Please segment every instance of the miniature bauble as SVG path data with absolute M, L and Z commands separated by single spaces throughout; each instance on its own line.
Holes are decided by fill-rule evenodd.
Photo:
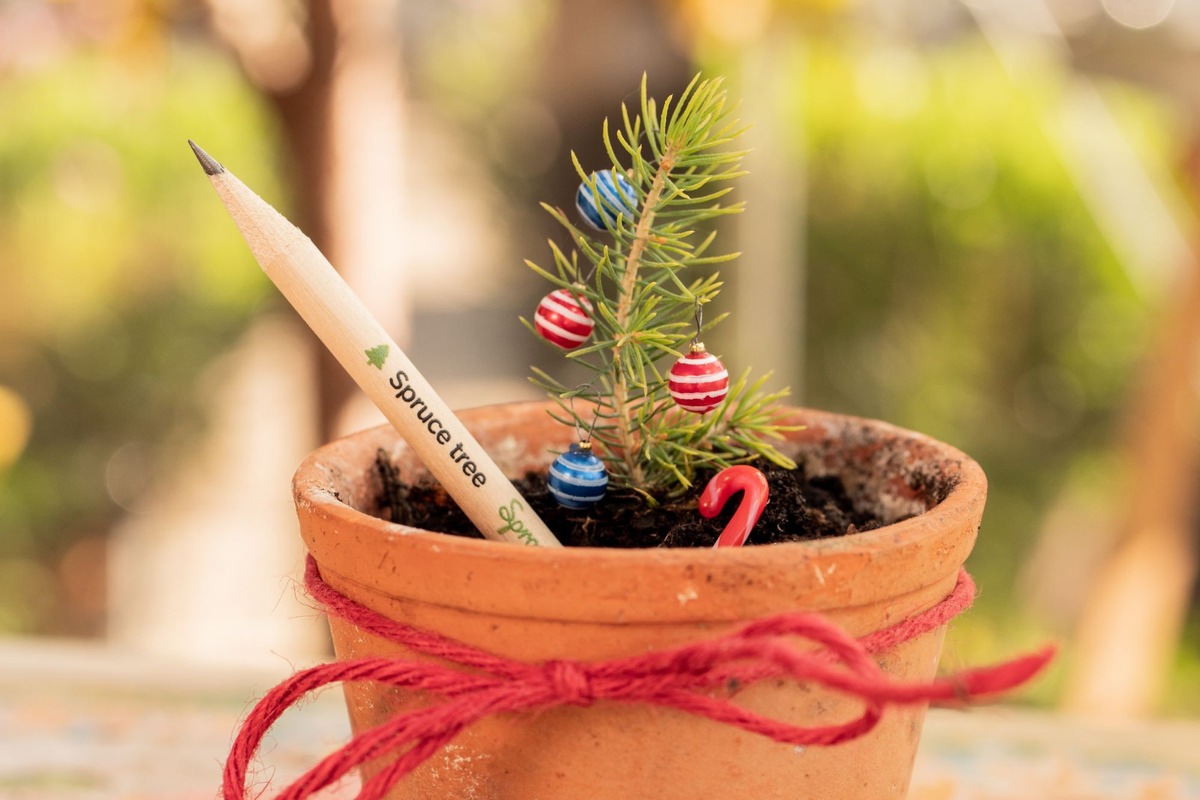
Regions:
M 592 452 L 590 443 L 571 444 L 569 451 L 558 456 L 549 469 L 548 489 L 557 502 L 563 507 L 579 510 L 591 507 L 605 496 L 608 479 L 606 467 L 599 457 Z
M 668 378 L 668 388 L 672 397 L 681 408 L 691 412 L 704 413 L 717 407 L 728 396 L 729 376 L 721 361 L 706 351 L 702 343 L 694 343 L 689 353 L 678 360 L 671 368 Z
M 630 181 L 618 171 L 614 169 L 593 173 L 592 177 L 601 200 L 597 206 L 596 196 L 588 182 L 581 183 L 576 196 L 576 206 L 583 219 L 592 227 L 598 230 L 611 230 L 615 228 L 618 214 L 622 214 L 628 224 L 633 219 L 638 207 L 637 193 Z
M 534 316 L 534 324 L 537 331 L 543 338 L 561 348 L 568 350 L 578 348 L 588 338 L 595 326 L 594 321 L 591 317 L 592 307 L 589 301 L 582 295 L 566 289 L 558 289 L 543 297 L 538 306 Z

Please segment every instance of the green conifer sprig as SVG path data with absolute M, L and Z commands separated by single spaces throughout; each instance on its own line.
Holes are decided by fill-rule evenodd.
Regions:
M 782 438 L 779 403 L 788 392 L 764 393 L 765 376 L 752 381 L 746 372 L 732 382 L 725 402 L 704 416 L 682 411 L 669 396 L 666 373 L 695 337 L 719 323 L 726 315 L 715 316 L 696 331 L 700 311 L 715 299 L 722 285 L 717 273 L 694 269 L 733 261 L 738 253 L 711 254 L 717 231 L 697 232 L 714 218 L 742 212 L 742 203 L 721 204 L 733 187 L 725 184 L 743 174 L 739 166 L 745 152 L 729 149 L 744 129 L 731 114 L 721 79 L 701 80 L 698 74 L 676 100 L 669 96 L 660 108 L 641 82 L 640 113 L 633 114 L 622 104 L 622 125 L 613 134 L 606 119 L 601 134 L 613 168 L 626 174 L 637 193 L 637 210 L 632 218 L 607 202 L 572 152 L 574 166 L 599 205 L 617 215 L 609 243 L 575 225 L 562 210 L 542 203 L 544 209 L 568 232 L 574 248 L 568 254 L 551 240 L 552 269 L 526 260 L 526 265 L 556 286 L 572 290 L 592 303 L 595 326 L 590 343 L 565 354 L 596 376 L 587 386 L 571 388 L 536 367 L 531 380 L 560 402 L 559 422 L 592 432 L 597 454 L 606 462 L 612 487 L 635 490 L 653 502 L 689 487 L 698 471 L 714 470 L 763 458 L 789 468 L 795 465 L 767 440 Z M 579 396 L 594 403 L 574 402 Z

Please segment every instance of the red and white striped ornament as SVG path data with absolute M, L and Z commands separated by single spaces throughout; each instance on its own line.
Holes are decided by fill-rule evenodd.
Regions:
M 668 376 L 668 388 L 672 397 L 681 408 L 696 413 L 704 413 L 718 407 L 728 394 L 729 374 L 719 359 L 708 353 L 702 343 L 694 342 L 689 353 L 679 359 L 672 367 Z
M 538 306 L 534 316 L 534 325 L 539 334 L 548 341 L 561 348 L 571 350 L 581 346 L 587 339 L 596 325 L 591 317 L 592 305 L 582 294 L 565 289 L 558 289 L 543 297 Z

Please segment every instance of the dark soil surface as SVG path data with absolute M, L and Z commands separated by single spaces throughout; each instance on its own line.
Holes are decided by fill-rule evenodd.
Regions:
M 513 483 L 564 545 L 629 548 L 680 547 L 711 547 L 739 505 L 741 493 L 732 496 L 721 515 L 711 520 L 699 516 L 696 502 L 704 483 L 703 479 L 685 497 L 651 508 L 640 496 L 610 492 L 600 503 L 585 512 L 560 508 L 545 487 L 545 476 L 532 473 Z M 751 545 L 806 540 L 845 535 L 878 527 L 885 523 L 872 515 L 855 509 L 840 479 L 829 476 L 806 477 L 802 469 L 787 470 L 768 464 L 760 466 L 767 478 L 770 489 L 768 506 L 745 544 Z M 376 463 L 382 485 L 377 514 L 396 523 L 480 539 L 477 529 L 437 484 L 406 485 L 384 453 L 380 450 Z

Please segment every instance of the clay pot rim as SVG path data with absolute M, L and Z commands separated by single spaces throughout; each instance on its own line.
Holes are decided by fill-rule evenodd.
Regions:
M 296 470 L 293 485 L 296 501 L 353 528 L 369 528 L 416 545 L 454 551 L 484 559 L 534 565 L 552 560 L 585 563 L 643 561 L 650 557 L 660 564 L 687 564 L 703 568 L 737 562 L 749 565 L 777 565 L 781 558 L 802 563 L 823 555 L 852 550 L 878 554 L 902 544 L 920 545 L 938 537 L 938 532 L 965 517 L 981 515 L 988 482 L 980 465 L 962 451 L 925 435 L 877 420 L 801 407 L 790 407 L 788 417 L 814 427 L 819 423 L 832 423 L 837 427 L 857 426 L 893 436 L 911 446 L 922 446 L 937 454 L 938 460 L 956 464 L 957 474 L 945 498 L 921 514 L 870 531 L 829 539 L 716 549 L 687 547 L 632 549 L 587 547 L 539 548 L 458 536 L 398 524 L 370 515 L 341 500 L 337 494 L 334 473 L 360 470 L 362 462 L 356 457 L 368 441 L 391 437 L 395 433 L 389 424 L 372 427 L 322 445 L 307 456 Z M 496 405 L 467 409 L 459 413 L 467 415 Z M 506 406 L 542 405 L 535 401 L 527 403 L 500 404 Z

